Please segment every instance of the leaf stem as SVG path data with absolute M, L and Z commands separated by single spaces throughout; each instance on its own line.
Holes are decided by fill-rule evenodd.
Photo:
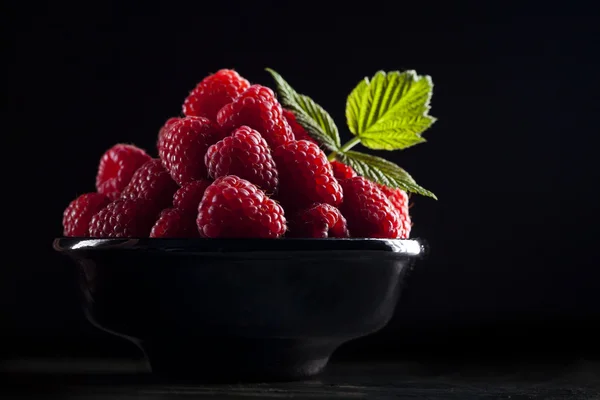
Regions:
M 357 144 L 360 143 L 360 137 L 356 136 L 350 140 L 343 145 L 338 151 L 332 151 L 328 156 L 328 160 L 331 161 L 335 160 L 337 154 L 340 153 L 344 153 L 352 148 Z

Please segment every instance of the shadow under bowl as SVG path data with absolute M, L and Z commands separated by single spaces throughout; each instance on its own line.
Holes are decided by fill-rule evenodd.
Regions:
M 335 349 L 345 342 L 374 332 L 385 326 L 393 315 L 405 274 L 425 250 L 420 240 L 352 239 L 115 239 L 58 238 L 53 242 L 56 250 L 71 257 L 79 265 L 85 312 L 91 323 L 109 333 L 125 337 L 141 346 L 148 357 L 153 373 L 206 380 L 253 381 L 307 379 L 321 372 Z

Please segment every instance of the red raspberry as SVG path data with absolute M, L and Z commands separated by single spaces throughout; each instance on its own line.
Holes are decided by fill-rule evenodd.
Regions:
M 209 175 L 214 178 L 230 175 L 235 175 L 251 182 L 267 193 L 272 193 L 276 190 L 278 182 L 278 174 L 268 144 L 257 131 L 247 126 L 242 126 L 234 131 L 232 135 L 211 146 L 206 153 L 205 160 Z
M 296 140 L 307 140 L 318 144 L 318 142 L 311 137 L 304 127 L 300 125 L 297 121 L 295 116 L 292 111 L 283 108 L 283 114 L 286 120 L 290 126 Z
M 388 199 L 398 212 L 401 223 L 401 231 L 398 238 L 407 238 L 409 237 L 412 226 L 409 210 L 409 198 L 407 193 L 400 189 L 395 189 L 379 184 L 378 187 Z
M 195 220 L 195 216 L 190 216 L 190 214 L 182 210 L 175 208 L 169 208 L 162 211 L 158 219 L 155 223 L 151 230 L 150 235 L 151 238 L 188 238 L 199 237 L 199 234 Z
M 185 117 L 174 123 L 166 130 L 159 143 L 158 148 L 159 156 L 164 166 L 170 173 L 173 179 L 180 185 L 196 180 L 207 178 L 207 173 L 204 161 L 204 157 L 208 147 L 220 140 L 223 136 L 221 131 L 218 126 L 207 119 L 202 117 Z
M 235 100 L 222 108 L 217 115 L 217 121 L 219 125 L 229 132 L 243 125 L 246 125 L 259 131 L 268 144 L 274 149 L 279 146 L 295 139 L 291 128 L 282 114 L 282 108 L 271 89 L 260 85 L 253 85 L 243 93 Z
M 332 167 L 335 178 L 339 180 L 352 178 L 356 176 L 357 176 L 356 172 L 349 166 L 338 161 L 335 160 L 331 162 Z
M 123 189 L 127 186 L 136 170 L 151 158 L 145 151 L 135 146 L 126 144 L 117 144 L 104 153 L 100 161 L 96 179 L 96 184 L 97 192 L 105 195 L 113 200 L 119 197 Z
M 178 188 L 176 184 L 172 179 L 170 175 L 162 165 L 161 160 L 157 159 L 151 159 L 136 171 L 129 184 L 122 193 L 122 197 L 131 199 L 142 198 L 148 200 L 154 205 L 156 209 L 160 210 L 171 205 L 173 196 Z
M 304 140 L 288 142 L 274 151 L 274 157 L 279 173 L 279 192 L 278 197 L 287 209 L 296 210 L 305 208 L 314 203 L 324 203 L 337 206 L 342 202 L 343 195 L 341 187 L 333 175 L 332 168 L 324 152 L 314 143 Z
M 206 189 L 205 195 L 199 206 L 197 223 L 201 236 L 211 238 L 276 238 L 282 236 L 286 230 L 286 221 L 282 207 L 254 185 L 248 181 L 232 175 L 218 178 L 218 179 Z
M 206 189 L 212 182 L 207 180 L 197 180 L 185 184 L 174 193 L 173 200 L 173 206 L 185 212 L 197 214 L 199 204 L 202 199 Z
M 89 228 L 89 236 L 95 238 L 143 237 L 148 237 L 157 215 L 156 208 L 148 200 L 140 198 L 136 199 L 128 199 L 122 198 L 116 200 L 109 204 L 99 212 L 92 217 Z
M 250 83 L 233 70 L 223 69 L 205 78 L 190 92 L 183 105 L 183 112 L 185 116 L 199 116 L 208 118 L 214 121 L 218 112 L 222 107 L 231 102 L 247 89 L 250 87 Z
M 346 221 L 337 208 L 330 205 L 321 203 L 300 212 L 291 220 L 289 225 L 288 236 L 292 237 L 311 238 L 324 238 L 331 237 L 342 238 L 349 237 Z
M 168 129 L 168 128 L 176 122 L 180 120 L 182 118 L 176 117 L 171 117 L 173 118 L 169 118 L 164 124 L 159 131 L 157 145 L 159 144 L 161 139 L 164 134 Z
M 89 224 L 93 216 L 111 202 L 105 195 L 97 193 L 86 193 L 73 200 L 64 211 L 63 216 L 63 235 L 69 237 L 85 237 L 89 236 Z
M 388 200 L 385 194 L 372 182 L 363 177 L 360 176 L 340 181 L 344 191 L 344 201 L 341 206 L 340 210 L 347 220 L 348 226 L 350 233 L 353 237 L 370 238 L 398 238 L 402 231 L 402 226 L 398 212 L 395 208 Z

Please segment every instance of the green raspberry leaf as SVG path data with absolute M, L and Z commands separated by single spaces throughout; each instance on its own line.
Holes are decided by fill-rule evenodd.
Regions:
M 298 123 L 303 126 L 312 137 L 329 149 L 333 151 L 338 150 L 341 146 L 338 128 L 330 115 L 319 105 L 307 96 L 297 93 L 278 73 L 268 67 L 266 70 L 272 75 L 276 83 L 278 95 L 282 105 L 292 111 L 296 117 Z
M 355 151 L 346 151 L 348 152 L 336 154 L 340 161 L 352 167 L 357 173 L 374 182 L 394 188 L 399 188 L 404 190 L 433 198 L 437 200 L 437 197 L 431 192 L 418 185 L 412 177 L 403 169 L 397 165 L 385 159 L 376 156 Z
M 360 139 L 361 143 L 366 147 L 379 150 L 394 150 L 403 149 L 426 141 L 420 135 L 433 124 L 436 119 L 428 114 L 430 107 L 430 100 L 432 95 L 433 83 L 430 76 L 420 76 L 412 70 L 402 72 L 396 71 L 386 73 L 382 71 L 377 72 L 372 79 L 364 78 L 349 95 L 346 106 L 346 117 L 348 126 L 351 132 Z

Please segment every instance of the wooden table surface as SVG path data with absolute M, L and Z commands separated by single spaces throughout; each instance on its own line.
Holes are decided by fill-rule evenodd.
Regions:
M 13 360 L 2 363 L 2 373 L 6 378 L 0 390 L 0 399 L 24 398 L 92 399 L 96 400 L 113 399 L 230 399 L 425 399 L 433 400 L 454 399 L 512 399 L 559 400 L 600 399 L 600 362 L 580 360 L 567 363 L 534 362 L 511 364 L 461 364 L 426 362 L 365 362 L 361 363 L 333 362 L 324 374 L 314 379 L 300 382 L 202 385 L 186 382 L 160 381 L 148 373 L 145 362 L 116 360 Z

